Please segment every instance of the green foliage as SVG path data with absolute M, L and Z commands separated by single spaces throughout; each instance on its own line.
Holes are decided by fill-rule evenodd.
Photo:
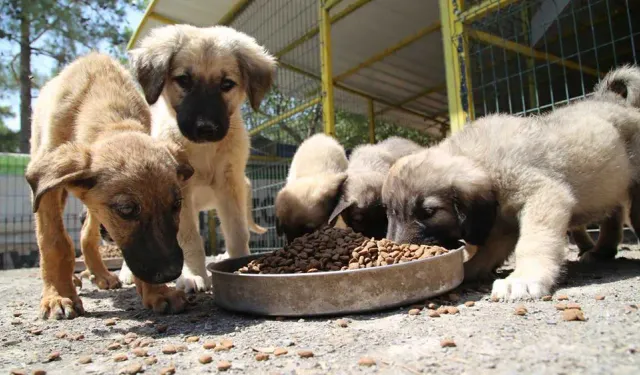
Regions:
M 13 153 L 18 151 L 19 147 L 19 134 L 15 132 L 8 128 L 4 122 L 4 118 L 10 118 L 15 116 L 11 110 L 9 106 L 0 106 L 0 152 L 9 152 Z

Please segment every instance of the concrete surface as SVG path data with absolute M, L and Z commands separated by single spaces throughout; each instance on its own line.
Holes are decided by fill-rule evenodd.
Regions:
M 514 314 L 516 303 L 491 302 L 488 297 L 488 285 L 464 285 L 455 292 L 460 295 L 459 314 L 430 318 L 425 310 L 418 316 L 408 315 L 408 307 L 372 314 L 344 317 L 351 322 L 345 329 L 337 325 L 336 318 L 279 320 L 237 315 L 216 309 L 209 294 L 200 295 L 190 311 L 176 316 L 157 316 L 143 309 L 133 287 L 112 291 L 100 291 L 85 281 L 80 294 L 88 315 L 71 321 L 43 321 L 36 318 L 41 284 L 36 268 L 0 272 L 1 319 L 0 358 L 0 373 L 7 374 L 13 369 L 21 369 L 29 374 L 36 370 L 45 370 L 47 374 L 115 374 L 131 364 L 143 364 L 144 374 L 159 374 L 162 368 L 174 363 L 177 374 L 218 373 L 216 365 L 221 359 L 232 362 L 229 374 L 347 374 L 366 373 L 406 374 L 640 374 L 640 312 L 631 305 L 640 304 L 640 250 L 621 250 L 616 261 L 590 268 L 572 262 L 568 263 L 566 282 L 560 285 L 552 301 L 525 302 L 528 314 L 520 316 Z M 139 338 L 153 338 L 147 352 L 159 361 L 149 366 L 126 345 L 114 351 L 106 348 L 115 341 L 124 342 L 124 334 L 135 332 Z M 563 321 L 561 312 L 555 309 L 557 295 L 568 295 L 569 301 L 580 304 L 588 321 Z M 289 354 L 262 361 L 256 361 L 254 348 L 268 351 L 275 347 L 285 347 Z M 201 346 L 206 339 L 219 342 L 224 339 L 232 340 L 234 347 L 227 351 L 206 350 Z M 166 344 L 185 345 L 187 350 L 173 355 L 163 354 L 160 349 Z M 372 357 L 377 363 L 374 367 L 360 367 L 357 360 L 364 356 Z M 84 338 L 76 341 L 55 336 L 60 330 L 72 335 L 83 334 Z M 439 343 L 446 338 L 452 338 L 458 347 L 442 348 Z M 214 360 L 208 364 L 200 364 L 197 358 L 207 352 Z M 305 359 L 298 356 L 299 350 L 312 350 L 314 357 Z M 128 360 L 114 363 L 113 355 L 126 352 Z M 60 360 L 46 362 L 47 357 L 54 351 L 60 352 Z M 77 364 L 82 355 L 91 355 L 93 363 Z M 200 337 L 199 343 L 187 343 L 184 338 L 194 335 Z M 168 324 L 167 332 L 157 333 L 156 325 Z M 474 307 L 466 308 L 461 304 L 468 300 L 477 301 Z M 119 319 L 113 327 L 104 324 L 111 318 Z M 34 329 L 42 329 L 40 336 L 29 332 Z M 597 301 L 595 295 L 603 295 L 606 299 Z M 574 250 L 569 257 L 576 259 Z

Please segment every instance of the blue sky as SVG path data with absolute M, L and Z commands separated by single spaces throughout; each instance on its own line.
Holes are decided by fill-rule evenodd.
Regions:
M 20 121 L 19 116 L 19 93 L 15 92 L 7 96 L 4 100 L 0 100 L 0 104 L 5 105 L 10 105 L 16 116 L 12 118 L 5 118 L 5 123 L 11 130 L 18 130 Z M 31 62 L 32 70 L 36 71 L 45 72 L 45 73 L 50 72 L 54 65 L 53 60 L 47 57 L 37 56 L 33 56 Z M 127 11 L 126 21 L 130 27 L 131 27 L 135 30 L 142 18 L 143 12 L 135 11 Z M 5 50 L 11 49 L 17 53 L 17 46 L 13 46 L 5 40 L 0 42 L 0 49 Z

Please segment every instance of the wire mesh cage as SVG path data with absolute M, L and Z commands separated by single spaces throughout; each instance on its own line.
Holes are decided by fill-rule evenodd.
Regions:
M 640 39 L 640 3 L 636 1 L 620 0 L 568 0 L 562 1 L 528 0 L 510 3 L 482 17 L 475 18 L 465 26 L 468 48 L 468 61 L 473 107 L 476 118 L 489 113 L 502 112 L 517 114 L 537 114 L 589 95 L 598 79 L 609 70 L 620 65 L 637 62 Z M 481 2 L 473 1 L 466 5 L 472 7 Z

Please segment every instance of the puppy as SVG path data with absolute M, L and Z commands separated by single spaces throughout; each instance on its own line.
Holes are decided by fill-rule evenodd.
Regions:
M 408 155 L 422 149 L 419 145 L 409 140 L 398 137 L 391 137 L 375 145 L 362 145 L 355 148 L 350 156 L 347 171 L 347 177 L 341 189 L 340 199 L 329 220 L 332 221 L 341 214 L 346 225 L 368 237 L 379 238 L 385 238 L 388 224 L 385 208 L 382 203 L 381 194 L 383 183 L 390 168 L 395 161 L 401 157 Z
M 572 229 L 571 234 L 579 249 L 581 261 L 592 261 L 613 259 L 616 255 L 618 246 L 623 237 L 623 227 L 625 223 L 632 227 L 631 221 L 632 208 L 629 202 L 621 202 L 620 206 L 613 211 L 600 225 L 599 236 L 595 244 L 586 231 L 586 226 Z M 640 108 L 640 67 L 633 65 L 625 65 L 608 73 L 595 87 L 592 99 L 611 102 L 636 108 Z M 635 147 L 632 143 L 628 145 L 628 153 L 630 160 L 636 160 L 640 144 L 636 142 Z M 637 204 L 633 206 L 635 220 L 640 222 L 640 210 Z M 636 169 L 640 167 L 640 163 L 635 161 Z M 631 133 L 635 131 L 632 126 Z
M 245 169 L 249 155 L 249 137 L 243 123 L 241 107 L 247 98 L 252 108 L 257 111 L 264 96 L 272 85 L 276 62 L 274 58 L 250 36 L 228 27 L 220 26 L 201 28 L 188 25 L 172 25 L 153 29 L 129 55 L 133 72 L 144 91 L 147 102 L 152 105 L 152 135 L 157 139 L 174 141 L 184 148 L 195 173 L 182 191 L 184 199 L 180 217 L 181 223 L 177 239 L 184 252 L 185 263 L 177 287 L 189 292 L 204 291 L 212 285 L 206 271 L 204 247 L 198 226 L 199 211 L 215 209 L 220 221 L 228 252 L 231 258 L 248 255 L 249 226 L 247 215 L 247 189 Z
M 253 219 L 251 202 L 252 198 L 251 181 L 246 177 L 247 191 L 248 195 L 247 202 L 247 215 L 249 223 L 249 229 L 250 231 L 260 235 L 266 233 L 267 229 L 255 223 Z M 123 262 L 118 277 L 121 283 L 127 285 L 132 284 L 134 280 L 134 276 L 124 260 Z M 100 234 L 104 242 L 108 245 L 116 245 L 102 224 L 100 224 Z M 83 209 L 79 217 L 80 219 L 81 225 L 83 225 L 86 219 L 87 215 L 86 207 L 83 206 Z
M 539 117 L 526 118 L 504 115 L 494 115 L 481 118 L 436 146 L 401 159 L 393 166 L 383 187 L 383 202 L 388 206 L 389 226 L 388 237 L 397 242 L 427 243 L 453 246 L 456 239 L 463 238 L 466 243 L 479 246 L 476 255 L 465 264 L 465 279 L 476 279 L 489 276 L 514 250 L 516 263 L 514 272 L 506 278 L 494 282 L 492 296 L 505 299 L 536 298 L 549 293 L 559 275 L 564 258 L 565 236 L 568 229 L 600 220 L 616 209 L 629 195 L 630 187 L 638 178 L 627 152 L 628 139 L 622 130 L 640 126 L 640 112 L 627 106 L 599 100 L 584 100 Z
M 348 163 L 344 148 L 332 137 L 322 134 L 315 134 L 301 143 L 292 160 L 286 184 L 278 193 L 275 200 L 276 222 L 276 227 L 278 235 L 284 234 L 288 242 L 307 233 L 312 232 L 326 224 L 338 201 L 338 194 L 347 176 L 346 171 Z
M 182 200 L 181 185 L 193 174 L 193 170 L 176 144 L 152 140 L 150 136 L 150 111 L 129 73 L 118 63 L 106 55 L 91 53 L 71 63 L 43 87 L 34 108 L 32 125 L 31 156 L 25 175 L 31 188 L 37 240 L 40 252 L 42 278 L 44 284 L 41 305 L 41 316 L 70 319 L 83 313 L 83 307 L 73 285 L 74 258 L 73 243 L 65 230 L 62 216 L 68 192 L 79 198 L 89 209 L 81 234 L 81 246 L 86 265 L 98 287 L 108 289 L 120 287 L 118 279 L 107 270 L 98 251 L 100 236 L 99 223 L 103 223 L 136 276 L 136 284 L 145 306 L 160 312 L 176 312 L 183 309 L 186 301 L 183 293 L 157 285 L 178 278 L 183 262 L 182 250 L 176 239 Z

